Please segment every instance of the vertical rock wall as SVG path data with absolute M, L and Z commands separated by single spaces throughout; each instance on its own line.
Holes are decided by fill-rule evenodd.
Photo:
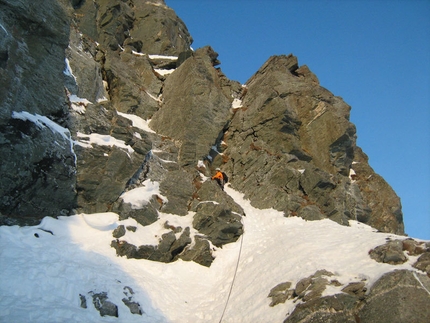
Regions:
M 65 67 L 65 52 L 69 39 L 70 13 L 66 2 L 50 0 L 40 2 L 7 0 L 0 2 L 0 141 L 0 155 L 2 159 L 0 166 L 0 210 L 1 216 L 0 223 L 11 224 L 33 224 L 45 216 L 68 215 L 75 205 L 75 158 L 68 129 L 68 112 L 64 87 L 62 80 Z
M 309 220 L 329 218 L 347 226 L 349 219 L 355 219 L 387 232 L 403 233 L 402 215 L 399 199 L 384 180 L 375 174 L 368 164 L 365 156 L 356 145 L 356 128 L 349 120 L 349 105 L 319 85 L 317 77 L 305 66 L 300 67 L 295 56 L 275 56 L 270 58 L 243 87 L 239 83 L 227 79 L 218 67 L 217 52 L 208 46 L 191 52 L 192 39 L 184 23 L 163 1 L 119 1 L 110 0 L 76 1 L 46 1 L 39 5 L 17 1 L 1 1 L 0 55 L 1 91 L 0 148 L 3 156 L 8 156 L 1 166 L 1 212 L 7 219 L 29 217 L 39 219 L 47 215 L 69 214 L 75 209 L 80 212 L 98 212 L 116 210 L 123 218 L 131 214 L 147 217 L 142 223 L 152 222 L 158 209 L 183 215 L 195 207 L 201 193 L 201 176 L 210 176 L 214 166 L 221 166 L 230 176 L 233 187 L 244 192 L 257 207 L 274 207 L 289 216 L 300 216 Z M 152 203 L 138 215 L 121 202 L 120 195 L 148 179 L 157 180 L 169 203 L 159 205 Z M 150 125 L 159 136 L 135 125 L 131 115 L 147 121 L 152 118 Z M 117 142 L 121 145 L 100 145 L 93 142 L 95 134 L 104 140 Z M 232 106 L 233 98 L 242 100 L 240 109 Z M 170 184 L 180 179 L 181 185 Z

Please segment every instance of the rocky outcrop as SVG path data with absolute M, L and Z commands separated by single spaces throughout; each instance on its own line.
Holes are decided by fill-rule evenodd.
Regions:
M 369 256 L 376 261 L 382 263 L 387 263 L 393 265 L 398 265 L 404 263 L 412 256 L 419 256 L 413 266 L 418 269 L 426 273 L 430 278 L 430 243 L 414 241 L 416 240 L 409 238 L 404 240 L 392 240 L 369 251 Z
M 220 63 L 215 59 L 218 55 L 209 46 L 198 50 L 182 63 L 173 74 L 166 79 L 163 90 L 163 107 L 153 116 L 150 126 L 159 133 L 177 140 L 181 143 L 180 149 L 179 160 L 181 166 L 196 165 L 198 160 L 202 160 L 208 157 L 210 149 L 215 143 L 220 134 L 227 125 L 230 118 L 230 111 L 232 99 L 230 91 L 225 91 L 224 76 L 220 71 L 214 68 L 214 64 Z
M 67 1 L 48 0 L 41 3 L 10 0 L 12 1 L 0 1 L 0 93 L 0 153 L 2 160 L 0 167 L 0 215 L 0 224 L 36 224 L 45 216 L 69 215 L 76 204 L 75 182 L 76 160 L 71 143 L 67 106 L 62 77 L 65 66 L 65 51 L 69 40 L 70 12 Z
M 284 323 L 295 322 L 356 322 L 426 322 L 430 316 L 429 304 L 430 298 L 428 291 L 430 280 L 427 276 L 406 270 L 401 270 L 388 273 L 383 276 L 367 291 L 364 281 L 349 283 L 346 287 L 337 281 L 334 274 L 325 270 L 321 270 L 312 275 L 302 279 L 291 289 L 292 282 L 280 283 L 271 290 L 268 296 L 272 299 L 270 306 L 275 306 L 289 299 L 293 299 L 300 302 L 289 316 L 285 319 Z M 326 296 L 321 296 L 328 285 L 342 287 L 342 293 Z
M 209 267 L 214 259 L 213 250 L 238 240 L 244 231 L 241 217 L 245 215 L 243 209 L 210 178 L 215 167 L 221 167 L 229 176 L 232 187 L 243 193 L 257 208 L 274 208 L 284 212 L 285 216 L 298 216 L 310 221 L 328 218 L 347 226 L 350 219 L 363 222 L 383 232 L 404 233 L 400 200 L 391 188 L 369 165 L 367 157 L 356 144 L 356 128 L 349 120 L 350 106 L 319 85 L 318 78 L 292 55 L 272 56 L 244 86 L 227 78 L 218 67 L 218 54 L 209 46 L 192 51 L 190 47 L 192 39 L 185 25 L 163 0 L 128 1 L 102 0 L 87 1 L 46 0 L 41 2 L 0 0 L 0 153 L 3 158 L 0 167 L 0 224 L 37 224 L 45 216 L 69 215 L 74 213 L 116 212 L 121 220 L 133 218 L 137 226 L 119 226 L 112 232 L 114 239 L 111 244 L 118 256 L 163 262 L 192 261 Z M 295 283 L 283 282 L 269 292 L 272 307 L 291 299 L 300 303 L 284 322 L 372 322 L 429 321 L 430 259 L 428 245 L 407 239 L 391 241 L 370 251 L 370 257 L 386 264 L 401 264 L 416 255 L 415 272 L 402 270 L 387 274 L 370 287 L 363 281 L 355 281 L 343 286 L 336 279 L 335 274 L 322 270 Z M 194 217 L 186 226 L 172 226 L 167 221 L 157 243 L 137 246 L 127 241 L 127 234 L 160 220 L 160 213 Z M 86 293 L 102 316 L 118 316 L 118 306 L 110 301 L 106 292 Z M 133 314 L 142 315 L 140 305 L 134 298 L 132 288 L 125 287 L 122 301 Z M 136 205 L 126 199 L 125 194 L 135 190 L 153 188 L 153 192 Z M 339 294 L 324 297 L 327 286 L 340 289 Z M 86 295 L 80 294 L 81 307 L 87 308 Z
M 218 67 L 218 54 L 209 46 L 193 51 L 189 50 L 192 40 L 185 25 L 163 1 L 122 2 L 100 0 L 57 3 L 44 15 L 52 14 L 56 18 L 35 20 L 32 38 L 7 31 L 13 22 L 7 12 L 17 12 L 30 20 L 17 2 L 2 3 L 5 37 L 2 41 L 4 62 L 0 71 L 11 79 L 4 85 L 24 89 L 24 95 L 13 97 L 14 90 L 1 100 L 6 108 L 2 110 L 2 148 L 7 154 L 11 142 L 19 154 L 2 165 L 6 180 L 2 182 L 3 207 L 0 211 L 10 223 L 10 216 L 29 215 L 37 206 L 40 214 L 47 215 L 68 214 L 74 210 L 87 213 L 113 211 L 119 213 L 121 220 L 131 216 L 144 226 L 156 221 L 158 211 L 183 215 L 191 211 L 197 212 L 195 225 L 203 230 L 201 215 L 210 206 L 197 203 L 214 200 L 215 191 L 203 198 L 202 176 L 210 176 L 212 167 L 221 166 L 230 174 L 232 186 L 245 193 L 255 206 L 262 208 L 273 207 L 284 212 L 286 216 L 299 216 L 309 220 L 328 218 L 345 225 L 352 219 L 370 224 L 382 231 L 403 233 L 402 215 L 398 198 L 385 182 L 369 167 L 365 156 L 355 144 L 355 126 L 349 122 L 349 106 L 319 85 L 317 77 L 305 66 L 300 66 L 294 56 L 274 56 L 269 59 L 243 88 L 238 82 L 228 80 Z M 60 134 L 42 135 L 40 124 L 12 117 L 11 100 L 28 107 L 32 97 L 39 101 L 47 87 L 40 89 L 38 79 L 11 74 L 12 68 L 25 53 L 35 56 L 27 70 L 34 68 L 50 71 L 46 80 L 55 84 L 43 99 L 53 103 L 46 109 L 40 104 L 25 110 L 35 116 L 43 116 L 66 129 Z M 131 207 L 120 198 L 121 194 L 141 185 L 148 179 L 159 182 L 164 201 L 156 196 L 142 208 Z M 37 49 L 48 41 L 56 46 L 49 66 Z M 54 191 L 53 197 L 59 203 L 35 203 Z M 235 203 L 228 203 L 221 213 L 237 212 Z M 21 165 L 19 174 L 7 173 L 17 163 Z M 61 75 L 65 85 L 54 82 L 54 73 Z M 150 125 L 158 134 L 141 125 L 151 118 Z M 24 152 L 37 151 L 45 154 L 33 154 L 30 160 Z M 19 45 L 22 50 L 9 55 L 10 49 Z M 61 147 L 48 147 L 51 142 L 62 142 Z M 66 145 L 69 138 L 75 140 L 75 145 Z M 233 100 L 241 102 L 241 107 L 234 107 Z M 19 142 L 10 140 L 21 135 Z M 351 170 L 355 171 L 355 179 L 350 176 Z M 241 235 L 239 226 L 234 236 Z M 34 46 L 34 51 L 28 51 L 29 45 Z
M 422 323 L 427 322 L 430 317 L 430 296 L 429 292 L 430 284 L 430 278 L 426 276 L 408 271 L 403 270 L 391 272 L 386 274 L 373 285 L 367 298 L 367 302 L 360 311 L 358 315 L 362 322 L 412 322 Z M 390 307 L 385 305 L 390 303 Z
M 295 288 L 290 289 L 292 282 L 287 282 L 281 283 L 276 286 L 272 288 L 268 296 L 272 298 L 272 302 L 270 304 L 272 307 L 284 302 L 289 299 L 296 299 L 294 300 L 302 299 L 304 303 L 311 300 L 320 298 L 325 289 L 327 285 L 333 285 L 337 286 L 341 285 L 338 281 L 334 279 L 330 279 L 334 274 L 325 270 L 319 270 L 314 274 L 308 277 L 302 279 L 296 284 Z
M 335 96 L 319 85 L 317 79 L 306 66 L 299 67 L 296 56 L 272 56 L 247 83 L 243 96 L 241 107 L 237 109 L 218 149 L 223 152 L 221 163 L 226 161 L 225 168 L 231 175 L 232 186 L 244 192 L 254 206 L 261 208 L 273 207 L 284 212 L 286 216 L 300 216 L 309 220 L 329 218 L 341 224 L 347 224 L 350 219 L 368 223 L 385 232 L 404 233 L 399 200 L 386 183 L 372 171 L 356 146 L 356 128 L 349 120 L 350 107 L 340 98 Z M 385 193 L 371 194 L 362 192 L 369 187 L 368 181 L 373 173 L 377 179 L 375 183 Z M 354 179 L 350 178 L 351 169 L 359 175 Z
M 361 215 L 359 221 L 367 224 L 378 229 L 383 232 L 393 232 L 399 234 L 404 234 L 403 214 L 402 216 L 400 199 L 386 181 L 379 175 L 375 173 L 368 163 L 368 158 L 359 147 L 356 147 L 354 157 L 355 162 L 352 166 L 356 179 L 356 183 L 359 188 L 364 201 L 371 211 L 370 213 Z

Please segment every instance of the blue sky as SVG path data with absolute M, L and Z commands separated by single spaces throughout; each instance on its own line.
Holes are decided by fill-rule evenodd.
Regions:
M 231 79 L 244 83 L 253 75 L 270 56 L 291 53 L 298 57 L 299 65 L 307 65 L 318 77 L 321 85 L 352 106 L 351 121 L 357 126 L 358 144 L 368 156 L 371 167 L 387 181 L 401 198 L 403 209 L 406 233 L 412 237 L 430 240 L 430 0 L 322 0 L 316 1 L 300 0 L 165 0 L 167 5 L 172 8 L 185 23 L 194 40 L 193 49 L 209 45 L 218 53 L 222 71 Z

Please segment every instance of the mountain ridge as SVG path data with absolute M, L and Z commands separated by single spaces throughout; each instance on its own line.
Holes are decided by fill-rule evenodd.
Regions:
M 47 216 L 79 215 L 86 219 L 105 217 L 96 229 L 113 231 L 109 249 L 129 261 L 176 263 L 192 261 L 209 268 L 216 263 L 216 251 L 242 242 L 246 228 L 243 223 L 246 212 L 239 202 L 210 179 L 215 168 L 220 167 L 229 174 L 231 188 L 243 193 L 254 208 L 275 209 L 288 218 L 301 218 L 307 221 L 331 220 L 345 226 L 355 221 L 370 225 L 381 232 L 404 234 L 400 200 L 388 184 L 369 167 L 367 157 L 356 144 L 356 128 L 349 120 L 350 106 L 319 85 L 318 78 L 292 55 L 274 55 L 243 85 L 227 78 L 219 67 L 218 54 L 209 46 L 191 51 L 192 39 L 185 25 L 163 1 L 78 1 L 46 1 L 46 17 L 33 18 L 32 12 L 39 12 L 32 5 L 10 0 L 2 3 L 1 23 L 7 34 L 1 41 L 1 85 L 13 89 L 2 96 L 0 149 L 7 158 L 1 167 L 2 181 L 1 224 L 37 225 Z M 299 306 L 290 321 L 310 311 L 307 322 L 311 322 L 314 314 L 322 319 L 327 301 L 338 311 L 330 316 L 333 320 L 353 319 L 354 315 L 374 317 L 372 306 L 380 309 L 378 296 L 367 308 L 370 314 L 363 314 L 363 297 L 368 301 L 373 297 L 358 285 L 353 288 L 356 293 L 334 305 L 335 298 L 323 298 L 318 292 Z M 429 274 L 427 245 L 398 238 L 373 252 L 378 262 L 387 263 L 396 258 L 401 267 L 410 248 L 420 250 L 414 266 Z M 386 279 L 388 283 L 396 279 L 409 281 L 400 288 L 411 289 L 411 296 L 428 303 L 424 286 L 409 283 L 416 270 L 409 266 L 407 270 Z M 309 282 L 318 281 L 318 285 L 307 284 L 308 291 L 325 290 L 330 274 L 317 272 L 327 268 L 316 268 L 305 277 Z M 291 305 L 294 298 L 302 299 L 306 295 L 290 288 L 297 280 L 272 291 Z M 130 238 L 131 232 L 141 233 L 152 226 L 161 226 L 164 233 L 149 242 Z M 31 21 L 30 28 L 23 26 L 12 32 L 15 19 Z M 174 223 L 174 218 L 185 218 L 191 215 L 193 219 L 184 227 Z M 103 302 L 107 296 L 103 292 L 92 295 Z M 55 49 L 48 56 L 41 48 L 50 46 Z M 61 19 L 46 19 L 52 15 L 60 15 Z M 413 307 L 405 315 L 416 315 Z M 56 63 L 47 65 L 49 58 Z

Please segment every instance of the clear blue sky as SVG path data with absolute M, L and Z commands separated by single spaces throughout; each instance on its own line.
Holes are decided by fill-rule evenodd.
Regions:
M 352 106 L 351 121 L 357 126 L 358 144 L 369 157 L 369 163 L 393 188 L 400 197 L 402 202 L 406 233 L 412 237 L 430 240 L 430 0 L 424 0 L 271 0 L 165 0 L 167 5 L 172 8 L 185 23 L 194 40 L 193 49 L 210 45 L 219 53 L 220 67 L 229 78 L 245 83 L 270 56 L 291 53 L 298 57 L 299 65 L 307 65 L 318 77 L 321 85 Z

